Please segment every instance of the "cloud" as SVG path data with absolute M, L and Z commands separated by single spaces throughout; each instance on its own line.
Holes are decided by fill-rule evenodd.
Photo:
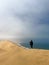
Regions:
M 49 4 L 49 0 L 0 0 L 0 39 L 2 37 L 7 38 L 5 37 L 10 38 L 10 37 L 21 38 L 49 38 L 49 28 L 48 30 L 49 26 L 49 6 L 48 8 Z

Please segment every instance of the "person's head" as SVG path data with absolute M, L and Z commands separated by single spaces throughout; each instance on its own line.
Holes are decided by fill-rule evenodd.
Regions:
M 31 41 L 32 41 L 32 40 L 31 39 Z

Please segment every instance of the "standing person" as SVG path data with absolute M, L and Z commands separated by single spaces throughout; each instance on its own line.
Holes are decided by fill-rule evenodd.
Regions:
M 31 39 L 30 44 L 31 48 L 33 48 L 33 41 Z

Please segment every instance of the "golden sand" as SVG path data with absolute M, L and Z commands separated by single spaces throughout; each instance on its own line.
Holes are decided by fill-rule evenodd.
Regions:
M 33 49 L 27 49 L 17 45 L 18 44 L 15 44 L 9 41 L 0 41 L 0 65 L 49 65 L 49 50 L 45 50 Z

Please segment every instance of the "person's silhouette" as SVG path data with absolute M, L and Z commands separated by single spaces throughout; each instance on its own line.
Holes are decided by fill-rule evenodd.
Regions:
M 31 39 L 30 44 L 31 48 L 33 48 L 33 41 Z

